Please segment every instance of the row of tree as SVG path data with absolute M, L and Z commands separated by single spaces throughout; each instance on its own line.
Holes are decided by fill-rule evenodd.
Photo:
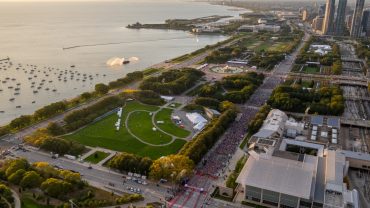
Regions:
M 143 200 L 143 196 L 138 194 L 125 194 L 121 196 L 115 196 L 113 193 L 111 197 L 104 199 L 100 196 L 96 197 L 96 189 L 89 186 L 86 182 L 82 181 L 79 173 L 61 169 L 54 168 L 45 162 L 36 162 L 31 165 L 24 159 L 18 159 L 14 160 L 7 160 L 0 169 L 0 178 L 14 185 L 20 186 L 20 192 L 27 189 L 32 190 L 34 198 L 38 199 L 35 193 L 43 192 L 47 197 L 47 204 L 49 204 L 49 197 L 55 198 L 67 202 L 57 207 L 68 207 L 69 202 L 67 200 L 73 198 L 74 202 L 79 207 L 91 208 L 96 207 L 102 207 L 125 204 L 128 203 Z M 0 185 L 0 195 L 9 202 L 13 202 L 10 190 L 6 186 Z M 0 207 L 8 207 L 2 205 L 0 200 Z
M 92 105 L 82 109 L 73 111 L 64 117 L 65 127 L 65 129 L 69 132 L 77 129 L 89 123 L 90 123 L 100 116 L 107 112 L 112 110 L 124 104 L 124 100 L 122 97 L 118 96 L 110 96 Z
M 246 102 L 253 93 L 258 86 L 262 84 L 264 78 L 264 74 L 259 74 L 255 72 L 250 72 L 245 74 L 228 76 L 223 78 L 220 82 L 216 82 L 212 84 L 207 84 L 201 87 L 198 91 L 198 96 L 203 97 L 208 97 L 222 101 L 228 101 L 236 103 L 242 103 Z M 223 91 L 226 90 L 226 92 Z M 216 103 L 213 104 L 216 105 Z M 208 103 L 211 104 L 213 103 Z
M 271 107 L 280 109 L 286 111 L 299 112 L 303 113 L 308 107 L 310 113 L 316 113 L 324 115 L 341 115 L 344 110 L 344 99 L 342 94 L 342 90 L 337 86 L 326 87 L 322 87 L 318 89 L 310 89 L 303 88 L 299 85 L 292 86 L 286 85 L 281 85 L 274 90 L 268 102 Z
M 237 108 L 233 105 L 229 105 L 227 110 L 224 111 L 219 118 L 212 120 L 205 128 L 202 132 L 201 132 L 189 142 L 184 145 L 181 149 L 178 154 L 183 155 L 188 157 L 196 163 L 198 163 L 219 138 L 225 131 L 228 127 L 235 119 L 237 114 Z
M 145 90 L 151 90 L 160 94 L 167 95 L 177 95 L 182 93 L 193 86 L 204 74 L 204 73 L 198 70 L 192 69 L 184 69 L 182 70 L 172 70 L 164 72 L 158 77 L 151 77 L 144 80 L 140 85 L 140 89 Z
M 161 105 L 165 104 L 165 102 L 158 93 L 155 92 L 151 90 L 137 90 L 139 91 L 125 92 L 121 94 L 124 98 L 132 98 L 137 100 L 141 102 L 142 103 L 150 105 Z
M 130 172 L 139 173 L 143 175 L 148 175 L 152 179 L 157 180 L 164 179 L 175 182 L 180 182 L 190 176 L 194 167 L 194 162 L 186 156 L 182 155 L 170 155 L 161 157 L 153 161 L 147 157 L 142 157 L 129 153 L 123 152 L 114 156 L 108 163 L 108 167 L 118 170 L 122 172 Z
M 62 199 L 66 199 L 64 195 L 70 192 L 70 191 L 83 189 L 86 184 L 82 181 L 79 173 L 75 173 L 67 170 L 58 170 L 52 167 L 48 164 L 44 162 L 35 163 L 33 167 L 24 159 L 17 159 L 15 160 L 6 161 L 4 165 L 0 170 L 0 177 L 5 180 L 15 185 L 19 185 L 24 189 L 30 189 L 39 188 L 47 195 L 53 197 Z
M 142 157 L 132 154 L 124 152 L 123 152 L 114 156 L 108 163 L 108 167 L 124 172 L 131 172 L 138 173 L 146 175 L 149 173 L 149 169 L 153 162 L 150 158 L 146 157 Z
M 268 105 L 266 104 L 262 106 L 254 117 L 248 124 L 248 135 L 252 135 L 259 131 L 260 128 L 262 127 L 263 123 L 271 109 L 272 108 Z

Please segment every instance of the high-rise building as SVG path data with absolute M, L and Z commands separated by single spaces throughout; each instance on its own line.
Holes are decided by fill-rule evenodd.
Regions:
M 302 13 L 302 21 L 307 21 L 308 19 L 308 13 L 307 9 L 304 9 Z
M 318 10 L 318 16 L 324 16 L 325 15 L 326 5 L 327 4 L 323 4 L 322 6 L 321 4 Z
M 352 22 L 352 16 L 354 15 L 346 15 L 345 24 L 346 22 L 346 26 L 349 30 L 351 28 Z
M 356 4 L 354 12 L 352 19 L 352 23 L 350 32 L 350 36 L 354 38 L 358 38 L 361 34 L 361 23 L 363 11 L 364 4 L 365 0 L 356 0 Z
M 325 35 L 332 35 L 334 31 L 334 23 L 335 5 L 335 0 L 327 0 L 326 3 L 326 7 L 324 20 L 322 32 Z
M 335 21 L 335 30 L 334 34 L 340 36 L 344 34 L 345 22 L 345 13 L 347 4 L 347 0 L 339 0 L 338 4 L 336 20 Z
M 320 33 L 320 34 L 322 33 L 323 23 L 324 18 L 321 16 L 317 16 L 317 17 L 313 19 L 312 24 L 312 28 L 316 33 Z
M 369 37 L 370 35 L 370 10 L 368 9 L 366 10 L 364 10 L 362 18 L 362 22 L 361 24 L 363 32 L 365 35 L 365 36 Z

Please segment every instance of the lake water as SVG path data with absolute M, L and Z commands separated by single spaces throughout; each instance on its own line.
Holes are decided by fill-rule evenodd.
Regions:
M 14 118 L 24 114 L 31 114 L 37 109 L 49 103 L 71 98 L 85 91 L 91 91 L 96 83 L 102 82 L 107 83 L 125 75 L 126 73 L 142 69 L 165 60 L 184 54 L 225 39 L 226 37 L 218 35 L 204 35 L 198 36 L 182 31 L 152 30 L 134 30 L 126 29 L 125 26 L 138 21 L 144 23 L 160 23 L 167 19 L 174 18 L 193 18 L 211 15 L 228 15 L 237 16 L 242 11 L 236 11 L 227 7 L 196 2 L 174 1 L 127 0 L 129 1 L 103 2 L 59 2 L 55 3 L 35 2 L 0 3 L 0 59 L 10 57 L 13 65 L 9 67 L 9 63 L 4 61 L 0 62 L 0 106 L 0 121 L 0 125 L 8 122 Z M 113 57 L 138 58 L 138 60 L 124 66 L 112 67 L 107 66 L 106 62 Z M 107 44 L 105 43 L 121 43 L 119 44 L 80 47 L 68 50 L 62 48 L 81 45 Z

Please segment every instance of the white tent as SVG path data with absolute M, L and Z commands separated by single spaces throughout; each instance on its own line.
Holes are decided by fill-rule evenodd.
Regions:
M 193 127 L 194 129 L 195 130 L 200 131 L 201 130 L 205 127 L 206 123 L 204 122 L 202 122 L 197 124 Z
M 207 121 L 203 116 L 198 113 L 187 113 L 186 116 L 191 122 L 191 123 L 195 125 L 199 123 L 206 123 Z
M 159 96 L 167 102 L 173 101 L 174 99 L 174 97 L 168 96 Z

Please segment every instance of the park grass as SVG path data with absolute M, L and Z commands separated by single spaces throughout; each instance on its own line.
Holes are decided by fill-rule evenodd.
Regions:
M 22 197 L 21 202 L 21 207 L 24 208 L 53 208 L 53 206 L 49 205 L 42 205 L 37 203 L 33 200 L 27 197 Z
M 128 127 L 134 135 L 138 137 L 142 140 L 151 144 L 153 144 L 157 145 L 169 143 L 172 139 L 172 137 L 158 130 L 154 131 L 153 130 L 152 115 L 151 116 L 148 112 L 142 111 L 139 111 L 131 113 L 128 119 Z
M 312 67 L 307 66 L 303 67 L 302 71 L 303 73 L 312 74 L 316 74 L 320 72 L 320 68 L 316 67 Z
M 187 138 L 185 137 L 189 136 L 190 132 L 177 126 L 172 120 L 171 117 L 173 110 L 168 108 L 162 108 L 155 116 L 155 121 L 164 121 L 164 123 L 162 124 L 156 124 L 160 129 L 173 135 L 177 137 L 183 138 Z
M 107 153 L 101 151 L 97 151 L 95 152 L 86 158 L 85 157 L 85 161 L 95 164 L 99 163 L 101 161 L 110 155 L 111 154 Z M 95 156 L 96 155 L 98 156 Z
M 141 142 L 131 135 L 124 126 L 121 127 L 117 132 L 114 125 L 117 120 L 117 114 L 113 114 L 95 123 L 93 123 L 73 134 L 65 136 L 66 139 L 78 142 L 84 145 L 95 147 L 100 147 L 110 149 L 116 151 L 126 152 L 136 154 L 140 156 L 146 156 L 151 158 L 156 159 L 162 156 L 177 153 L 180 148 L 187 142 L 181 139 L 177 139 L 172 143 L 168 145 L 162 146 L 153 146 L 145 144 Z M 123 110 L 122 119 L 123 125 L 128 113 L 137 110 L 141 110 L 154 111 L 158 110 L 158 106 L 154 106 L 144 105 L 134 101 L 127 103 Z
M 271 43 L 268 41 L 264 41 L 266 42 L 263 42 L 254 48 L 254 51 L 259 52 L 263 51 L 267 51 L 271 46 Z

